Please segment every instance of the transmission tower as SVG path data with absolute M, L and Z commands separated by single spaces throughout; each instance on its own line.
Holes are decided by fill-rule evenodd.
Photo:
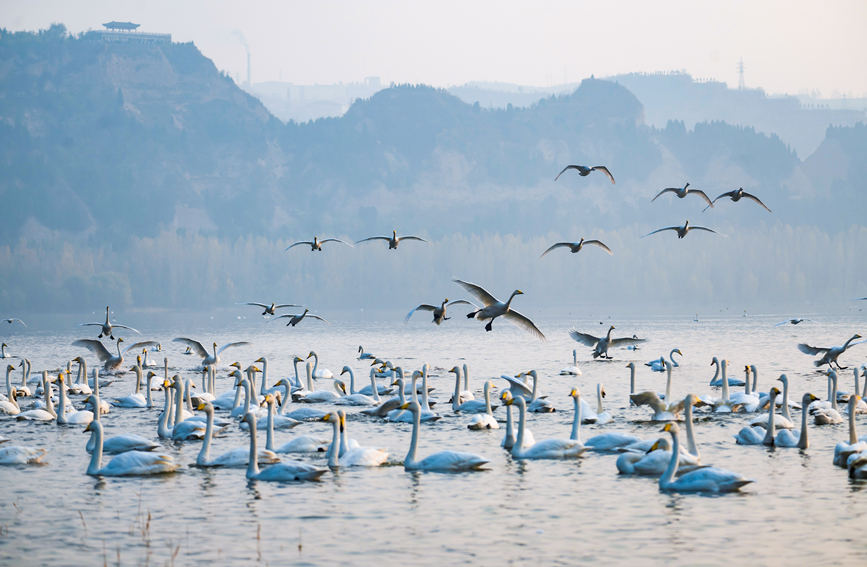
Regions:
M 746 89 L 744 77 L 744 66 L 742 58 L 741 58 L 737 66 L 739 74 L 739 78 L 738 89 Z

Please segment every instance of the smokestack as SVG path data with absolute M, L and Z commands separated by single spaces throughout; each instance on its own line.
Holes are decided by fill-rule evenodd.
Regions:
M 251 76 L 251 63 L 250 54 L 248 51 L 247 56 L 247 81 L 248 87 L 252 87 Z

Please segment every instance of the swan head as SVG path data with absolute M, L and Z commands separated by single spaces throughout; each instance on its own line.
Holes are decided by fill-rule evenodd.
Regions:
M 334 380 L 334 385 L 346 395 L 346 387 L 344 382 L 340 380 Z
M 9 364 L 8 366 L 7 364 L 7 372 L 10 372 L 16 369 L 15 368 L 13 365 Z
M 460 369 L 456 366 L 453 367 L 453 368 L 448 371 L 451 373 L 456 373 L 456 374 L 460 372 Z
M 266 361 L 265 357 L 260 357 L 260 358 L 254 361 L 254 363 L 265 363 Z
M 632 369 L 630 370 L 635 370 L 635 366 L 634 362 L 630 362 L 626 367 L 627 368 Z
M 331 423 L 339 423 L 340 419 L 339 415 L 335 412 L 329 412 L 320 419 L 321 421 Z
M 683 353 L 679 350 L 681 349 L 675 349 L 676 350 L 672 351 L 672 354 L 676 353 L 682 356 L 683 356 Z
M 690 184 L 691 183 L 687 182 L 684 187 L 684 189 L 688 188 Z
M 163 383 L 163 388 L 165 389 L 169 389 L 167 388 L 171 387 L 171 383 L 168 380 L 164 380 Z
M 720 362 L 719 360 L 715 355 L 712 360 L 710 364 L 711 366 L 717 364 L 717 366 Z
M 780 391 L 778 388 L 774 387 L 772 387 L 769 392 L 770 396 L 773 397 L 780 395 Z
M 580 398 L 580 392 L 578 388 L 573 388 L 570 393 L 569 396 L 577 399 Z M 508 393 L 509 392 L 504 392 L 504 394 Z
M 403 384 L 403 380 L 400 378 L 398 378 L 392 382 L 391 385 L 392 386 L 401 386 L 401 388 Z
M 318 356 L 314 351 L 310 351 L 307 358 L 308 360 L 311 357 Z
M 358 348 L 358 352 L 361 353 L 363 353 L 363 349 L 361 345 Z
M 255 431 L 256 425 L 256 416 L 252 412 L 248 412 L 243 416 L 242 421 L 247 423 L 251 427 L 251 431 Z
M 414 371 L 411 377 L 413 379 L 423 378 L 423 374 L 421 371 L 415 370 L 417 371 Z
M 96 431 L 97 429 L 101 429 L 101 425 L 99 421 L 97 420 L 92 420 L 83 431 L 83 433 L 86 433 Z
M 65 371 L 61 370 L 58 375 L 58 376 L 57 380 L 62 383 L 64 380 L 64 375 Z
M 240 362 L 235 361 L 228 366 L 233 367 L 234 367 L 239 370 L 241 369 L 241 365 Z
M 400 409 L 404 410 L 408 410 L 414 413 L 418 413 L 420 410 L 420 406 L 418 402 L 409 401 L 401 405 Z
M 149 371 L 146 377 L 149 378 L 155 377 L 156 375 L 153 371 Z
M 386 362 L 378 358 L 375 358 L 371 364 L 371 366 L 382 365 Z
M 294 363 L 303 362 L 304 362 L 304 359 L 301 358 L 296 355 L 293 360 Z
M 677 423 L 673 422 L 670 422 L 665 425 L 661 431 L 670 433 L 673 435 L 677 435 L 679 432 L 679 427 Z
M 597 387 L 600 394 L 602 398 L 605 398 L 606 397 L 606 393 L 604 389 L 604 387 L 600 382 Z
M 254 365 L 250 365 L 245 371 L 247 372 L 260 373 L 262 372 L 261 369 L 260 369 Z
M 349 366 L 344 366 L 340 375 L 342 376 L 344 374 L 348 372 L 351 374 L 352 372 L 351 368 L 347 367 Z
M 693 394 L 688 394 L 685 398 L 685 405 L 688 405 L 696 407 L 701 407 L 709 405 L 703 401 Z

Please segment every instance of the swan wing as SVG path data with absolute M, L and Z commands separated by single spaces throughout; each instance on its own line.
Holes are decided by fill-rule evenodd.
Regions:
M 665 227 L 651 232 L 641 237 L 642 238 L 664 231 L 669 230 L 673 230 L 678 231 L 681 227 L 676 226 L 672 226 L 670 227 Z
M 636 344 L 641 343 L 646 341 L 648 339 L 641 339 L 629 337 L 624 337 L 622 338 L 616 338 L 612 339 L 609 343 L 609 347 L 615 347 L 619 346 Z
M 73 342 L 72 346 L 82 347 L 87 349 L 97 356 L 101 362 L 105 362 L 113 356 L 99 340 L 89 339 L 81 339 Z
M 447 304 L 448 306 L 465 304 L 474 307 L 478 309 L 478 306 L 471 302 L 467 300 L 461 300 L 456 300 L 452 301 Z
M 574 245 L 573 243 L 565 242 L 561 242 L 553 245 L 546 250 L 540 257 L 541 258 L 553 250 L 562 247 L 570 247 Z
M 569 332 L 570 337 L 574 339 L 574 340 L 587 346 L 593 347 L 599 342 L 600 338 L 594 336 L 586 333 L 582 333 L 578 331 L 573 326 Z
M 141 341 L 133 344 L 125 348 L 122 352 L 124 354 L 132 349 L 141 349 L 149 347 L 156 346 L 159 342 L 152 340 L 145 341 Z
M 454 278 L 453 281 L 465 289 L 469 293 L 474 296 L 478 300 L 484 304 L 485 308 L 500 302 L 482 287 L 475 284 Z
M 262 304 L 264 303 L 252 302 L 245 302 L 243 303 L 234 303 L 237 305 L 242 305 L 259 306 L 266 309 L 270 307 L 270 305 Z
M 260 480 L 273 481 L 314 480 L 329 471 L 300 461 L 289 461 L 279 463 L 268 467 L 262 470 L 255 478 Z
M 291 245 L 284 250 L 284 252 L 287 251 L 292 248 L 299 245 L 308 245 L 312 246 L 314 242 L 310 241 L 300 241 Z
M 655 413 L 662 413 L 666 411 L 666 407 L 656 392 L 645 391 L 637 394 L 630 394 L 630 400 L 637 406 L 646 405 L 652 408 Z
M 83 326 L 97 326 L 102 327 L 103 325 L 103 323 L 92 322 L 90 323 L 85 323 L 77 325 L 76 324 L 76 328 Z
M 689 190 L 688 193 L 693 194 L 699 195 L 701 197 L 708 203 L 708 207 L 709 207 L 713 208 L 713 204 L 711 200 L 709 198 L 703 191 L 699 190 Z
M 13 321 L 17 321 L 21 323 L 23 326 L 27 327 L 27 326 L 21 319 L 17 318 L 10 318 L 2 320 L 2 322 L 6 322 L 11 324 Z
M 584 243 L 586 245 L 588 244 L 597 246 L 603 249 L 609 253 L 611 255 L 613 255 L 613 253 L 609 247 L 600 241 L 595 239 L 593 240 L 585 240 Z
M 698 226 L 689 226 L 687 232 L 688 232 L 692 230 L 700 230 L 722 235 L 722 233 L 720 233 L 712 229 L 706 227 Z
M 764 208 L 769 212 L 772 212 L 759 198 L 751 194 L 744 192 L 743 197 L 747 198 L 755 202 L 760 205 Z
M 655 201 L 658 197 L 668 192 L 677 192 L 680 190 L 677 188 L 666 188 L 660 192 L 653 198 L 651 202 Z
M 532 396 L 532 391 L 523 381 L 512 376 L 506 375 L 501 375 L 501 378 L 508 381 L 510 384 L 510 389 L 519 393 L 525 396 Z
M 402 236 L 398 238 L 399 241 L 408 240 L 412 240 L 424 242 L 429 244 L 431 243 L 427 240 L 420 237 L 408 235 L 406 236 Z
M 568 165 L 555 177 L 555 181 L 558 180 L 561 175 L 568 170 L 573 169 L 577 170 L 580 172 L 582 168 L 582 166 L 576 165 Z
M 375 236 L 367 238 L 366 238 L 355 242 L 357 243 L 355 244 L 368 241 L 379 240 L 383 240 L 388 242 L 392 241 L 390 237 L 382 236 Z
M 754 480 L 746 479 L 742 475 L 726 470 L 713 467 L 708 467 L 687 473 L 681 476 L 668 487 L 673 490 L 694 491 L 728 492 L 736 490 L 742 486 L 754 482 Z
M 283 318 L 289 318 L 297 316 L 298 315 L 292 314 L 283 314 L 269 318 L 267 322 L 269 322 L 277 320 Z
M 121 328 L 133 331 L 141 335 L 140 331 L 137 330 L 131 327 L 123 325 L 121 325 L 115 324 L 111 326 L 114 328 Z
M 435 311 L 436 307 L 426 304 L 421 304 L 409 312 L 405 318 L 403 323 L 407 323 L 415 311 L 419 310 L 426 311 Z
M 187 338 L 176 338 L 171 342 L 178 342 L 190 347 L 193 353 L 202 358 L 208 357 L 209 353 L 200 342 Z
M 810 355 L 818 355 L 823 354 L 831 350 L 830 348 L 816 347 L 811 346 L 805 343 L 798 344 L 798 349 L 803 353 Z
M 616 184 L 615 180 L 613 176 L 607 168 L 608 167 L 602 166 L 594 166 L 590 169 L 593 171 L 600 171 L 604 173 L 610 180 L 612 184 Z
M 279 304 L 274 306 L 275 309 L 281 308 L 292 307 L 303 307 L 302 305 L 288 304 Z M 265 306 L 266 308 L 269 306 Z
M 442 451 L 429 456 L 418 463 L 418 468 L 423 470 L 446 471 L 452 471 L 471 470 L 478 469 L 489 462 L 489 460 L 479 455 L 468 453 L 452 451 Z
M 547 339 L 544 335 L 535 325 L 530 319 L 518 312 L 511 309 L 502 316 L 516 326 L 528 332 L 543 342 L 547 342 Z
M 239 342 L 228 343 L 218 348 L 217 355 L 218 355 L 228 348 L 233 347 L 246 346 L 250 346 L 253 344 L 244 340 Z
M 317 315 L 311 314 L 308 313 L 308 314 L 304 316 L 308 318 L 312 318 L 328 323 L 326 324 L 330 324 L 328 321 L 321 317 Z
M 116 476 L 137 475 L 156 474 L 164 472 L 171 472 L 178 468 L 179 464 L 174 462 L 173 458 L 169 455 L 157 453 L 138 451 L 129 451 L 120 454 L 112 459 L 106 466 L 97 472 L 102 476 Z
M 332 242 L 337 242 L 345 244 L 351 247 L 355 247 L 352 244 L 336 238 L 330 238 L 326 239 L 320 240 L 320 245 L 321 243 Z

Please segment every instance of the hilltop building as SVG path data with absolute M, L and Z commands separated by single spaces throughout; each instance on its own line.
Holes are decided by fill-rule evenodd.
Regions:
M 113 43 L 131 43 L 154 44 L 171 44 L 171 34 L 153 33 L 144 33 L 136 31 L 141 25 L 130 22 L 122 22 L 112 21 L 112 22 L 101 24 L 107 29 L 93 32 L 101 41 Z

